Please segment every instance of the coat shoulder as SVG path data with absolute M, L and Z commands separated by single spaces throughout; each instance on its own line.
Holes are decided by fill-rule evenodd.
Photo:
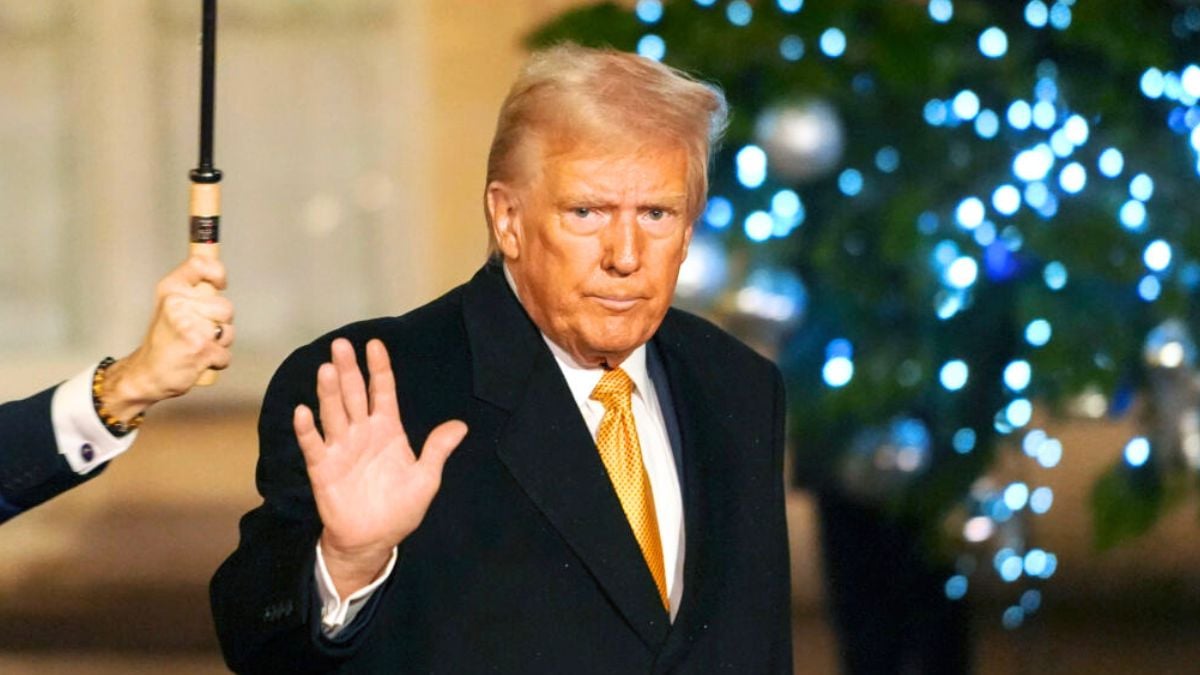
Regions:
M 688 355 L 698 363 L 703 364 L 719 365 L 722 370 L 740 372 L 749 376 L 778 377 L 779 372 L 776 364 L 709 320 L 683 310 L 673 308 L 668 311 L 657 337 L 670 348 Z

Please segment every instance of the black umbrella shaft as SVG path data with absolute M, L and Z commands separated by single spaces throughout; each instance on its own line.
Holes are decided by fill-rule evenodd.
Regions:
M 191 172 L 191 177 L 194 182 L 213 183 L 220 181 L 221 172 L 213 167 L 214 116 L 215 100 L 215 68 L 217 17 L 217 0 L 203 0 L 203 10 L 201 44 L 201 86 L 200 109 L 199 150 L 199 166 Z

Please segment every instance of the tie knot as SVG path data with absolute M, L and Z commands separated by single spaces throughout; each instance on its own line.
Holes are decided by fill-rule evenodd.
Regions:
M 620 368 L 615 368 L 606 372 L 591 393 L 590 398 L 600 402 L 607 408 L 623 405 L 629 405 L 631 396 L 634 389 L 634 383 L 625 371 Z

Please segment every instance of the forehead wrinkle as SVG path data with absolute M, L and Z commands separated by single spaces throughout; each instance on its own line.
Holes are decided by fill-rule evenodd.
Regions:
M 659 175 L 653 182 L 629 178 L 649 178 L 657 172 L 653 169 L 643 170 L 641 163 L 634 157 L 627 156 L 568 158 L 559 155 L 557 170 L 545 172 L 553 177 L 553 188 L 558 201 L 583 201 L 611 203 L 632 201 L 641 206 L 680 206 L 687 202 L 686 178 L 682 175 L 676 176 L 670 173 Z M 680 191 L 675 182 L 684 183 L 684 189 Z M 629 171 L 621 171 L 623 167 L 628 167 Z

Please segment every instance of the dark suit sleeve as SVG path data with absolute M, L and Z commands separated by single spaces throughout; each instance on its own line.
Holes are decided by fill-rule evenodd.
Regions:
M 0 523 L 57 495 L 97 475 L 99 470 L 83 475 L 75 474 L 59 452 L 51 417 L 51 402 L 56 388 L 51 388 L 29 398 L 0 405 Z
M 210 594 L 214 619 L 225 660 L 231 669 L 240 673 L 298 673 L 330 671 L 356 650 L 368 631 L 359 629 L 359 621 L 368 621 L 361 615 L 350 628 L 350 638 L 331 642 L 321 635 L 320 609 L 314 586 L 315 547 L 322 528 L 314 502 L 302 454 L 295 439 L 292 423 L 294 407 L 303 402 L 316 412 L 315 389 L 317 369 L 328 353 L 328 340 L 298 350 L 278 369 L 265 395 L 259 423 L 260 456 L 257 471 L 257 486 L 265 502 L 241 519 L 239 546 L 217 571 L 211 583 Z M 376 597 L 384 592 L 385 586 L 376 591 Z

